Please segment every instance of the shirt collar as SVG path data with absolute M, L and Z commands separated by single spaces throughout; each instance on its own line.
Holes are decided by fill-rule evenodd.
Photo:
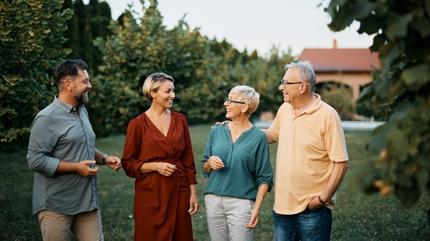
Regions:
M 314 98 L 313 101 L 303 109 L 303 113 L 311 114 L 316 111 L 321 107 L 321 96 L 315 93 L 313 94 Z
M 67 112 L 68 113 L 77 113 L 79 105 L 78 107 L 75 107 L 66 103 L 61 101 L 58 97 L 59 96 L 55 96 L 53 102 L 55 105 L 61 108 Z
M 290 106 L 290 110 L 294 117 L 295 118 L 296 118 L 302 115 L 306 114 L 310 115 L 319 109 L 321 106 L 322 101 L 320 95 L 314 93 L 313 96 L 314 97 L 312 102 L 310 103 L 305 107 L 296 115 L 294 109 L 295 108 L 291 105 L 288 106 Z

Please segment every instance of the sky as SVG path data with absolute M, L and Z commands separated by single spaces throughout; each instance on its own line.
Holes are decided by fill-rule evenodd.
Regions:
M 372 37 L 365 34 L 360 35 L 356 31 L 359 27 L 359 23 L 354 23 L 352 27 L 337 33 L 331 32 L 327 25 L 330 21 L 330 17 L 323 9 L 330 1 L 318 0 L 158 0 L 158 8 L 164 18 L 164 24 L 169 28 L 173 27 L 185 14 L 185 21 L 193 28 L 199 28 L 202 33 L 210 38 L 225 39 L 238 49 L 242 51 L 246 48 L 249 52 L 256 49 L 260 55 L 266 55 L 274 45 L 282 51 L 287 51 L 290 47 L 294 55 L 300 54 L 303 48 L 332 48 L 333 39 L 337 39 L 338 48 L 368 48 L 372 42 Z M 139 0 L 106 0 L 109 4 L 112 12 L 112 16 L 115 20 L 127 7 L 131 3 L 135 11 L 141 16 L 142 10 Z M 321 2 L 322 6 L 318 7 Z

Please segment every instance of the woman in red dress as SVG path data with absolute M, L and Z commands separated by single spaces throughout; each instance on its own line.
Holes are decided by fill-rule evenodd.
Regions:
M 172 77 L 163 73 L 155 73 L 148 76 L 143 85 L 143 93 L 151 102 L 150 108 L 129 122 L 127 130 L 122 162 L 123 168 L 128 176 L 135 178 L 135 187 L 134 210 L 135 227 L 134 240 L 139 241 L 145 240 L 152 241 L 193 241 L 191 215 L 196 213 L 199 207 L 196 192 L 196 174 L 189 131 L 185 115 L 170 110 L 175 95 L 174 90 L 174 81 Z

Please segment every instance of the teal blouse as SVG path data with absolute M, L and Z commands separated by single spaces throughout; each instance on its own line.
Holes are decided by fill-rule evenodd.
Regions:
M 222 196 L 227 196 L 244 199 L 255 200 L 259 185 L 266 183 L 269 187 L 270 191 L 273 183 L 273 174 L 270 159 L 267 139 L 265 133 L 255 127 L 252 127 L 241 134 L 233 145 L 230 131 L 226 123 L 212 128 L 210 132 L 204 155 L 203 163 L 207 161 L 210 156 L 217 156 L 224 162 L 224 168 L 216 171 L 212 170 L 209 174 L 203 171 L 204 175 L 208 177 L 208 181 L 205 190 L 205 194 L 212 194 Z

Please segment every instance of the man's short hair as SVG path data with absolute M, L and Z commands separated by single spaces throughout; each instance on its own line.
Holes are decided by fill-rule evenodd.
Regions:
M 57 65 L 54 72 L 54 80 L 58 87 L 61 83 L 61 80 L 68 76 L 75 76 L 79 75 L 78 70 L 87 70 L 88 68 L 87 63 L 82 60 L 78 59 L 66 59 Z
M 313 91 L 314 93 L 316 86 L 316 76 L 311 63 L 312 62 L 305 60 L 301 61 L 295 62 L 285 65 L 285 70 L 292 69 L 297 69 L 299 77 L 302 81 L 306 82 L 310 85 L 312 93 Z

